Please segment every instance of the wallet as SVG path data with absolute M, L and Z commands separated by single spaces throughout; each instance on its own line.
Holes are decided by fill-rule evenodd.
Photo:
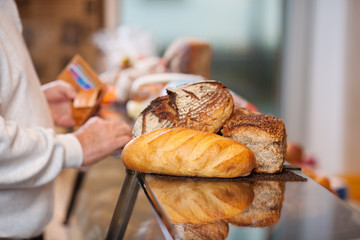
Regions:
M 106 90 L 106 85 L 102 83 L 95 72 L 88 64 L 80 55 L 75 55 L 68 64 L 61 72 L 57 77 L 57 79 L 63 80 L 69 83 L 75 87 L 78 93 L 72 103 L 72 115 L 77 127 L 81 125 L 93 115 L 95 114 L 99 107 L 101 102 L 104 97 Z

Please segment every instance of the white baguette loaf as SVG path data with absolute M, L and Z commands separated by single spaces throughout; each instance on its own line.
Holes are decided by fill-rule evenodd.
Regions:
M 127 168 L 143 172 L 182 176 L 216 177 L 223 178 L 231 178 L 249 175 L 255 166 L 255 159 L 254 155 L 250 149 L 244 145 L 233 140 L 211 133 L 191 129 L 179 128 L 168 129 L 164 128 L 153 131 L 134 139 L 126 145 L 122 153 L 122 161 Z

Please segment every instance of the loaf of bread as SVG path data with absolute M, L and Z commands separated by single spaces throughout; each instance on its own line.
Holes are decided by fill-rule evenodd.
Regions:
M 133 131 L 133 136 L 137 137 L 143 134 L 157 129 L 179 127 L 188 128 L 210 132 L 217 133 L 220 129 L 230 117 L 233 111 L 233 99 L 231 93 L 222 83 L 214 81 L 202 81 L 183 85 L 177 87 L 167 88 L 167 95 L 159 97 L 152 101 L 148 107 L 139 115 L 134 124 Z
M 227 222 L 237 226 L 262 227 L 270 226 L 278 222 L 280 218 L 282 207 L 282 203 L 284 199 L 285 182 L 281 181 L 257 181 L 252 184 L 253 189 L 254 193 L 254 199 L 251 204 L 250 207 L 245 210 L 237 215 L 227 220 Z
M 287 142 L 286 141 L 287 134 L 283 120 L 279 118 L 243 108 L 235 107 L 232 117 L 227 121 L 221 131 L 224 136 L 237 141 L 249 147 L 254 153 L 256 160 L 255 172 L 264 173 L 274 173 L 282 171 L 283 163 L 285 159 Z
M 211 133 L 191 129 L 177 128 L 171 129 L 159 129 L 143 135 L 129 142 L 124 148 L 122 152 L 122 161 L 127 168 L 143 172 L 182 176 L 216 177 L 223 178 L 231 178 L 250 175 L 255 165 L 255 160 L 254 155 L 250 149 L 242 144 L 230 139 Z
M 237 215 L 249 207 L 254 198 L 254 194 L 251 185 L 245 182 L 215 181 L 177 180 L 170 180 L 155 178 L 149 178 L 147 181 L 152 191 L 164 210 L 170 221 L 175 224 L 192 223 L 210 223 L 218 220 L 230 218 Z
M 163 57 L 167 62 L 167 67 L 170 72 L 175 72 L 193 74 L 200 75 L 206 78 L 206 79 L 210 79 L 210 70 L 212 55 L 212 50 L 210 44 L 204 40 L 192 38 L 180 38 L 171 43 L 165 52 Z

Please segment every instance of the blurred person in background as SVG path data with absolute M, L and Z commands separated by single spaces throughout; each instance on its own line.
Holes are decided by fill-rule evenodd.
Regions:
M 73 133 L 67 134 L 56 134 L 53 128 L 54 123 L 60 126 L 70 127 L 75 125 L 71 115 L 70 101 L 77 95 L 72 86 L 60 80 L 41 86 L 22 36 L 22 28 L 16 5 L 13 0 L 0 0 L 0 190 L 0 238 L 27 238 L 41 235 L 43 229 L 51 219 L 54 207 L 53 182 L 61 171 L 66 168 L 76 168 L 93 164 L 99 161 L 127 143 L 131 138 L 131 128 L 126 122 L 108 121 L 94 117 Z

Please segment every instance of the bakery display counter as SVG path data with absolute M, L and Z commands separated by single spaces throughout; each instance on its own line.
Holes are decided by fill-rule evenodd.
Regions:
M 71 213 L 69 225 L 71 239 L 137 239 L 141 240 L 168 239 L 302 239 L 360 239 L 360 212 L 307 176 L 298 168 L 286 165 L 284 171 L 279 174 L 252 174 L 248 177 L 243 177 L 231 179 L 217 179 L 173 177 L 153 174 L 145 174 L 125 169 L 121 159 L 113 156 L 91 167 L 87 170 L 80 188 L 76 195 L 76 201 Z M 101 115 L 108 119 L 127 119 L 123 105 L 110 105 L 101 109 Z
M 286 170 L 280 174 L 255 176 L 225 180 L 221 179 L 187 178 L 145 174 L 127 170 L 121 193 L 108 230 L 106 239 L 250 239 L 352 239 L 360 237 L 360 213 L 346 203 L 298 170 Z M 133 215 L 139 216 L 144 208 L 148 209 L 151 205 L 154 215 L 149 217 L 146 225 L 131 220 Z M 137 206 L 137 199 L 138 193 L 144 201 L 144 194 L 147 199 L 148 203 Z M 132 234 L 126 234 L 127 228 L 131 229 Z

